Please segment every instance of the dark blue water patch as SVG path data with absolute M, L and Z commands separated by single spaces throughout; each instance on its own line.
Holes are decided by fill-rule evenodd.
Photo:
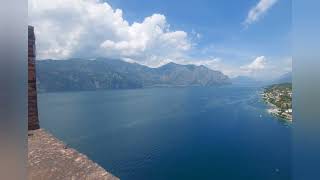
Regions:
M 235 179 L 282 180 L 290 179 L 290 167 L 291 127 L 282 124 L 266 112 L 266 107 L 259 95 L 260 88 L 254 87 L 239 87 L 229 86 L 208 88 L 199 87 L 181 88 L 156 88 L 132 90 L 101 91 L 87 92 L 50 93 L 39 95 L 39 110 L 41 126 L 48 130 L 71 146 L 87 155 L 106 169 L 124 180 L 165 180 L 224 179 L 231 180 Z

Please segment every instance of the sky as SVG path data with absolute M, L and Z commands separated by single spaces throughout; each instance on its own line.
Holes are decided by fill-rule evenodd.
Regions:
M 46 0 L 28 0 L 29 12 L 29 24 L 34 26 L 37 39 L 37 59 L 54 59 L 83 58 L 93 59 L 97 57 L 104 57 L 138 63 L 152 67 L 158 67 L 170 62 L 181 64 L 189 64 L 204 65 L 213 70 L 218 70 L 231 77 L 242 76 L 248 76 L 256 79 L 265 80 L 274 78 L 292 70 L 291 39 L 292 30 L 291 19 L 291 0 L 187 0 L 152 0 Z

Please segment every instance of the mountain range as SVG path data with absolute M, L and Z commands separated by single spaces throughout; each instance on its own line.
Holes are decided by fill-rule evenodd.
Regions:
M 159 86 L 211 86 L 222 85 L 231 83 L 230 78 L 219 71 L 212 70 L 204 66 L 189 65 L 185 65 L 170 63 L 157 68 L 152 68 L 135 63 L 131 63 L 120 60 L 102 58 L 98 58 L 94 60 L 79 59 L 57 60 L 40 60 L 36 62 L 37 70 L 37 76 L 38 88 L 40 92 L 73 91 L 107 89 L 126 89 L 141 88 Z
M 232 84 L 236 85 L 253 86 L 266 86 L 274 84 L 291 83 L 292 83 L 292 72 L 288 72 L 286 73 L 281 75 L 281 76 L 274 78 L 270 80 L 258 80 L 254 78 L 247 76 L 237 76 L 231 79 Z
M 247 86 L 250 85 L 248 86 L 253 85 L 261 85 L 262 83 L 263 82 L 259 81 L 247 76 L 239 76 L 235 77 L 231 79 L 232 83 L 232 84 L 239 85 L 245 85 Z
M 292 72 L 287 72 L 289 73 L 286 73 L 281 76 L 274 81 L 275 84 L 280 83 L 278 84 L 283 83 L 292 83 Z

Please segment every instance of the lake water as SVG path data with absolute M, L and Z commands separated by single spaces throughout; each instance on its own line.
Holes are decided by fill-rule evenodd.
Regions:
M 130 90 L 121 90 L 51 93 L 39 94 L 39 113 L 41 126 L 49 131 L 72 147 L 85 154 L 109 171 L 123 180 L 237 180 L 290 180 L 291 148 L 291 126 L 281 122 L 267 113 L 266 106 L 260 98 L 258 93 L 263 89 L 255 87 L 245 87 L 227 86 L 208 88 L 201 87 L 179 88 L 157 88 Z

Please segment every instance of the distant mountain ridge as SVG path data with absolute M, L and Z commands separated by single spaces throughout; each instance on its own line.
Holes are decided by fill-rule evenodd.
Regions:
M 231 79 L 232 83 L 232 84 L 239 85 L 258 85 L 262 84 L 262 82 L 247 76 L 239 76 L 235 77 Z
M 173 63 L 169 63 L 158 68 L 152 68 L 135 63 L 129 63 L 124 61 L 111 59 L 100 58 L 95 60 L 76 59 L 62 60 L 43 60 L 37 61 L 37 69 L 38 87 L 40 91 L 50 92 L 59 91 L 74 91 L 87 90 L 110 89 L 125 89 L 140 88 L 156 86 L 211 86 L 227 84 L 231 82 L 229 78 L 221 72 L 212 70 L 204 66 L 188 65 L 182 65 Z
M 292 72 L 290 72 L 283 74 L 283 75 L 276 79 L 274 83 L 292 83 Z

